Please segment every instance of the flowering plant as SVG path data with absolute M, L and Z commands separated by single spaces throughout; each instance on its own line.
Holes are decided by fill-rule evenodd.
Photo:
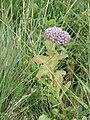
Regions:
M 63 84 L 64 77 L 66 74 L 66 73 L 63 69 L 57 70 L 56 71 L 56 66 L 58 65 L 60 61 L 68 57 L 68 56 L 64 48 L 62 50 L 60 54 L 57 52 L 56 48 L 56 44 L 63 44 L 67 43 L 70 39 L 70 36 L 68 32 L 62 30 L 61 28 L 57 27 L 53 27 L 51 28 L 47 28 L 44 33 L 45 37 L 46 38 L 50 40 L 45 40 L 45 46 L 47 51 L 46 55 L 38 55 L 34 56 L 33 60 L 37 63 L 41 65 L 38 72 L 36 76 L 39 80 L 40 79 L 42 78 L 40 77 L 47 76 L 51 79 L 51 83 L 50 86 L 52 89 L 50 90 L 54 89 L 56 95 L 56 99 L 60 102 L 63 96 L 69 88 L 71 84 L 71 81 L 70 81 L 64 85 Z M 59 92 L 62 91 L 61 93 Z

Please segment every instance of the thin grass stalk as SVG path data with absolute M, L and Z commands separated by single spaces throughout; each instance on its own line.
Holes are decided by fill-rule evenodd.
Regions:
M 87 47 L 88 53 L 88 60 L 89 72 L 88 70 L 89 79 L 90 81 L 90 1 L 88 0 L 88 17 L 89 27 L 89 31 L 87 39 L 87 46 L 88 48 Z

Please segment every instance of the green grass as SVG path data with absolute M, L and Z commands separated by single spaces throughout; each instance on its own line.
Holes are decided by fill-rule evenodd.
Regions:
M 0 120 L 40 120 L 40 115 L 42 120 L 46 119 L 55 120 L 90 120 L 90 44 L 89 39 L 90 27 L 89 4 L 87 0 L 1 0 L 0 3 Z M 62 99 L 62 103 L 59 103 L 55 98 L 55 94 L 48 94 L 51 92 L 50 85 L 50 79 L 47 77 L 43 77 L 39 79 L 35 78 L 40 66 L 34 62 L 32 58 L 36 55 L 45 54 L 46 51 L 44 43 L 45 40 L 43 35 L 44 29 L 50 26 L 55 26 L 55 25 L 60 27 L 64 30 L 67 30 L 71 36 L 70 42 L 64 46 L 69 56 L 68 58 L 64 60 L 59 64 L 58 63 L 57 69 L 59 70 L 63 68 L 67 73 L 64 79 L 64 84 L 71 80 L 71 85 L 69 89 L 63 97 Z M 57 45 L 57 51 L 60 52 L 61 50 L 61 45 Z

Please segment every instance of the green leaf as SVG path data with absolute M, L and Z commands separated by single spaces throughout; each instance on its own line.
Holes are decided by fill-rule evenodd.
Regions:
M 39 70 L 36 76 L 38 78 L 39 78 L 45 75 L 49 75 L 49 72 L 47 68 L 43 65 L 39 68 Z
M 83 116 L 82 120 L 87 120 L 87 117 Z
M 33 12 L 33 16 L 35 19 L 38 15 L 39 10 L 39 6 L 35 3 L 31 3 L 33 2 L 29 3 L 33 5 L 32 6 L 30 9 L 30 16 L 32 16 L 32 10 Z
M 51 41 L 47 40 L 45 41 L 45 45 L 49 55 L 52 55 L 58 52 L 55 50 L 56 44 Z
M 49 60 L 49 57 L 42 55 L 35 55 L 37 56 L 33 57 L 33 59 L 36 63 L 40 64 L 45 63 Z
M 42 114 L 41 117 L 40 115 L 38 120 L 51 120 L 46 116 L 48 115 Z
M 50 98 L 50 102 L 51 102 L 53 106 L 57 106 L 58 105 L 58 101 L 57 100 L 54 96 L 55 95 L 51 95 Z
M 59 61 L 58 62 L 58 58 L 59 54 L 54 54 L 56 55 L 50 56 L 48 63 L 48 64 L 50 67 L 50 68 L 54 70 Z
M 62 69 L 55 72 L 55 74 L 56 78 L 61 81 L 63 81 L 63 77 L 66 75 L 66 71 L 65 71 Z
M 90 0 L 88 0 L 89 5 L 90 7 Z
M 60 94 L 60 99 L 62 99 L 63 95 L 67 92 L 71 85 L 71 81 L 68 82 L 68 83 L 64 85 L 62 89 L 63 89 L 61 96 Z
M 60 91 L 63 83 L 63 78 L 66 74 L 67 73 L 63 70 L 60 70 L 55 72 L 55 76 L 56 86 L 55 85 L 56 92 L 57 96 L 56 94 L 57 98 L 59 98 Z
M 51 20 L 47 20 L 47 26 L 53 26 L 51 27 L 56 26 L 56 20 L 54 19 L 49 19 Z
M 39 8 L 37 4 L 35 2 L 33 8 L 33 13 L 36 14 L 38 13 Z
M 66 54 L 67 52 L 68 51 L 64 48 L 66 47 L 60 46 L 61 53 L 62 53 Z
M 68 57 L 68 55 L 66 54 L 61 54 L 58 56 L 58 60 L 62 60 Z
M 59 110 L 56 108 L 52 109 L 52 111 L 53 115 L 58 116 L 59 114 Z
M 57 78 L 55 78 L 60 85 L 59 84 L 59 88 L 61 84 L 62 86 L 63 78 L 66 74 L 66 71 L 65 71 L 61 69 L 62 70 L 59 70 L 55 72 L 55 77 Z

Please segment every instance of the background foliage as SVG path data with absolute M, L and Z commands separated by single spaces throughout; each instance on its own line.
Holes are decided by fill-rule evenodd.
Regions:
M 0 119 L 3 120 L 48 120 L 46 119 L 53 120 L 90 120 L 90 84 L 88 70 L 89 67 L 88 56 L 90 46 L 88 45 L 88 41 L 87 39 L 89 26 L 88 19 L 88 2 L 85 0 L 1 0 L 0 3 L 0 62 Z M 44 29 L 51 26 L 60 26 L 63 30 L 67 30 L 71 36 L 71 42 L 64 46 L 64 47 L 69 57 L 58 64 L 56 69 L 59 70 L 62 68 L 66 71 L 66 74 L 63 85 L 70 81 L 71 81 L 71 85 L 69 91 L 63 96 L 62 105 L 65 108 L 63 112 L 59 103 L 55 98 L 54 93 L 49 97 L 50 87 L 49 89 L 50 79 L 47 77 L 43 77 L 39 79 L 36 78 L 36 75 L 41 65 L 36 64 L 32 59 L 35 55 L 39 55 L 41 54 L 45 55 L 46 49 L 44 43 L 45 40 L 43 34 Z M 56 50 L 60 53 L 63 48 L 58 45 Z

